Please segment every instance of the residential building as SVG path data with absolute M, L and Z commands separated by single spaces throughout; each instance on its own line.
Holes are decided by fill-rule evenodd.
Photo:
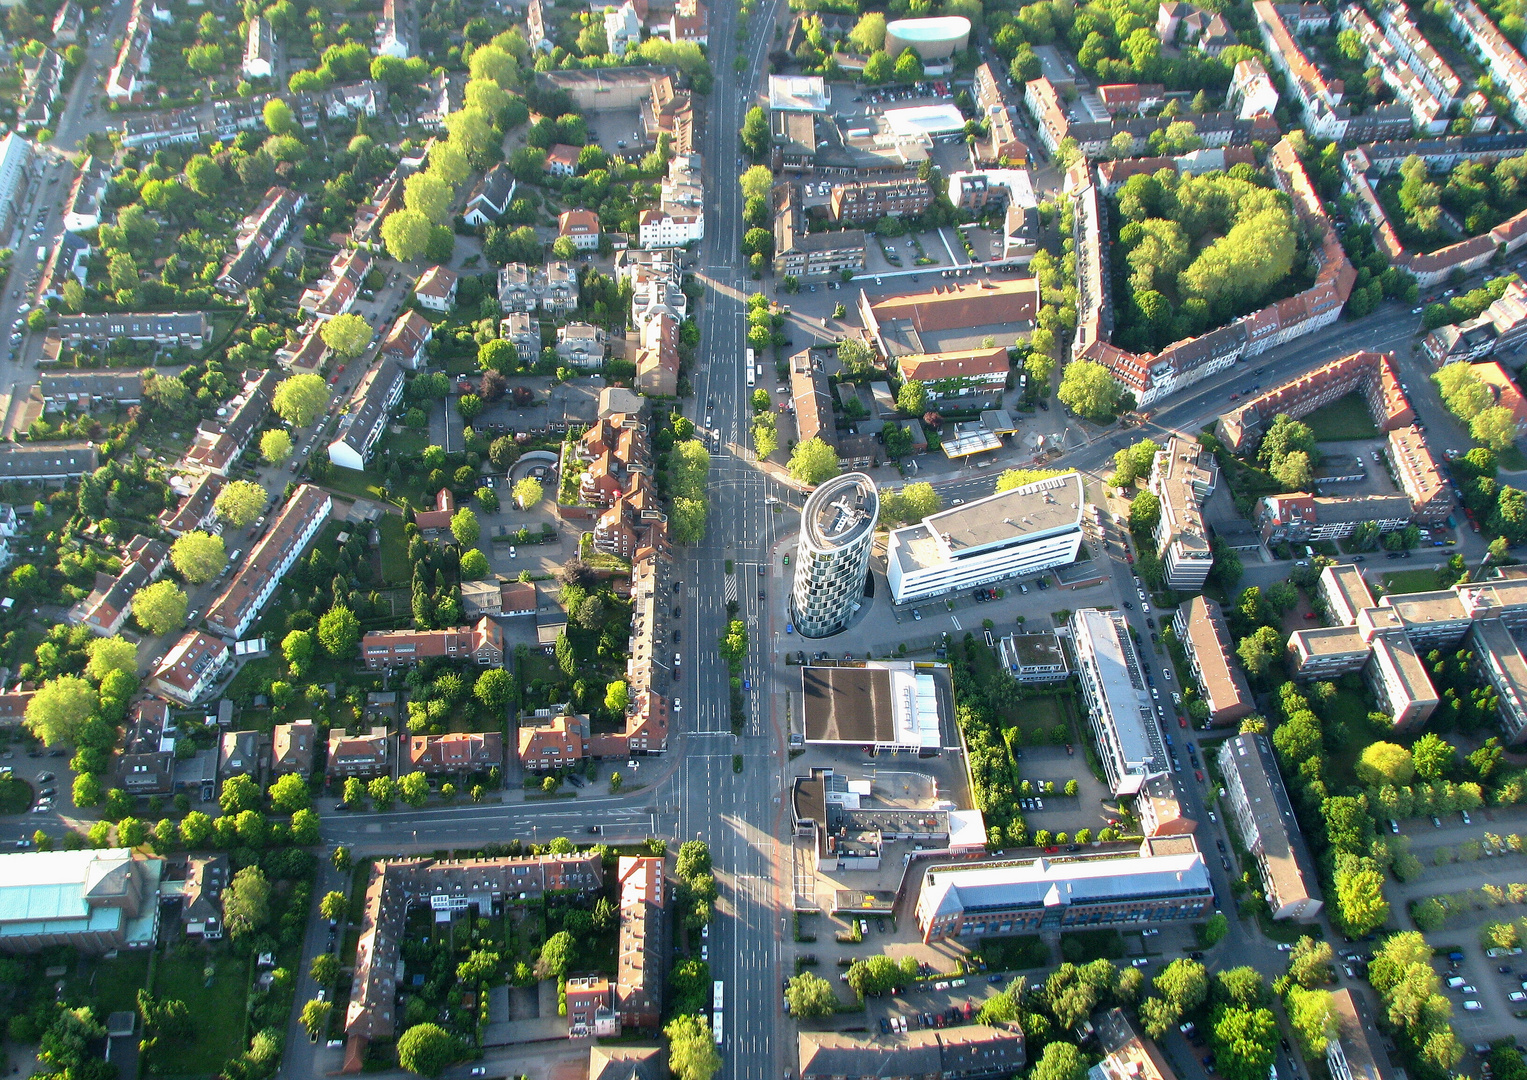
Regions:
M 170 722 L 170 705 L 161 698 L 148 697 L 135 702 L 129 710 L 124 739 L 115 764 L 117 785 L 130 795 L 170 794 L 173 790 L 175 759 L 175 726 Z
M 618 57 L 623 56 L 629 47 L 639 43 L 641 39 L 641 22 L 636 13 L 631 0 L 626 0 L 621 5 L 606 10 L 603 15 L 608 52 Z
M 1214 561 L 1200 506 L 1212 494 L 1217 482 L 1218 468 L 1212 453 L 1195 442 L 1173 435 L 1155 458 L 1149 479 L 1149 489 L 1160 501 L 1160 513 L 1154 534 L 1158 557 L 1163 565 L 1166 585 L 1175 591 L 1188 592 L 1201 590 Z
M 566 1011 L 569 1021 L 569 1037 L 613 1037 L 619 1034 L 619 1021 L 612 1007 L 614 998 L 613 987 L 603 975 L 568 978 L 565 983 Z
M 107 74 L 106 90 L 109 100 L 119 104 L 137 104 L 142 102 L 144 95 L 143 76 L 149 72 L 151 64 L 150 51 L 153 35 L 150 20 L 145 17 L 143 0 L 133 0 L 130 16 L 122 36 L 116 61 Z
M 999 642 L 999 655 L 1005 668 L 1021 683 L 1048 683 L 1068 680 L 1070 673 L 1064 650 L 1056 633 L 1042 631 L 1007 635 Z
M 92 250 L 89 244 L 76 233 L 64 231 L 51 249 L 44 267 L 38 295 L 45 300 L 62 300 L 66 284 L 71 279 L 83 285 L 88 277 L 88 259 Z M 48 356 L 45 345 L 44 360 Z
M 467 774 L 483 772 L 504 766 L 504 743 L 501 731 L 461 732 L 440 735 L 416 735 L 410 737 L 408 751 L 410 768 L 432 775 L 456 773 Z
M 1427 672 L 1426 666 L 1408 637 L 1400 634 L 1375 635 L 1369 642 L 1371 655 L 1363 670 L 1365 681 L 1372 692 L 1376 703 L 1388 713 L 1397 731 L 1402 733 L 1416 730 L 1426 721 L 1440 702 Z
M 228 401 L 221 411 L 224 415 L 221 421 L 205 420 L 198 427 L 191 444 L 179 463 L 180 467 L 197 472 L 227 476 L 233 465 L 249 446 L 268 413 L 280 375 L 276 370 L 266 369 L 245 383 L 238 395 Z
M 1182 647 L 1201 700 L 1208 709 L 1208 720 L 1213 726 L 1233 724 L 1254 711 L 1255 701 L 1240 667 L 1231 661 L 1232 639 L 1218 606 L 1200 594 L 1178 608 L 1171 624 Z
M 364 247 L 339 252 L 333 258 L 327 271 L 315 284 L 304 291 L 299 299 L 298 307 L 302 313 L 318 321 L 323 321 L 349 311 L 357 300 L 371 266 L 371 256 Z
M 517 756 L 522 767 L 533 772 L 562 768 L 581 762 L 590 756 L 589 720 L 587 716 L 560 714 L 544 717 L 538 713 L 533 717 L 521 717 L 518 730 Z
M 1370 1037 L 1372 1024 L 1365 1024 L 1357 1009 L 1356 999 L 1350 989 L 1344 986 L 1331 993 L 1331 1018 L 1335 1030 L 1327 1040 L 1325 1054 L 1329 1075 L 1335 1080 L 1388 1080 L 1399 1071 L 1388 1068 L 1388 1056 Z
M 85 344 L 103 344 L 123 338 L 139 341 L 151 341 L 161 345 L 200 348 L 210 334 L 210 324 L 204 312 L 114 313 L 95 315 L 65 315 L 59 317 L 57 328 L 64 344 L 75 347 Z
M 253 284 L 270 259 L 278 245 L 290 231 L 306 201 L 306 196 L 286 187 L 276 186 L 269 189 L 256 209 L 244 218 L 236 235 L 233 253 L 224 265 L 216 283 L 218 290 L 236 296 Z
M 1279 96 L 1265 67 L 1257 60 L 1244 60 L 1237 63 L 1233 71 L 1231 84 L 1227 94 L 1226 108 L 1236 109 L 1241 120 L 1263 115 L 1271 116 L 1278 106 Z
M 468 224 L 479 227 L 495 224 L 508 210 L 513 200 L 517 183 L 507 163 L 500 162 L 492 166 L 474 186 L 468 196 L 463 215 Z
M 47 412 L 61 411 L 91 413 L 99 406 L 108 408 L 141 403 L 143 379 L 141 371 L 126 369 L 108 369 L 94 370 L 69 369 L 38 372 L 39 390 Z
M 378 439 L 385 430 L 393 409 L 401 399 L 406 380 L 402 366 L 395 359 L 387 358 L 367 371 L 358 383 L 349 400 L 347 411 L 340 421 L 328 450 L 329 459 L 334 465 L 359 471 L 364 470 Z
M 422 659 L 438 657 L 469 659 L 481 666 L 502 666 L 504 654 L 503 630 L 491 618 L 483 617 L 475 625 L 436 630 L 369 631 L 361 640 L 361 654 L 369 669 L 412 665 Z
M 1396 102 L 1409 110 L 1416 131 L 1425 134 L 1443 134 L 1449 126 L 1449 112 L 1452 102 L 1441 98 L 1432 90 L 1429 82 L 1421 76 L 1367 12 L 1358 6 L 1341 9 L 1339 20 L 1343 30 L 1351 30 L 1355 33 L 1370 65 L 1378 71 L 1380 79 L 1393 91 Z
M 641 346 L 637 354 L 635 388 L 643 394 L 656 397 L 667 397 L 676 395 L 680 364 L 678 349 L 678 329 L 680 320 L 667 313 L 659 313 L 639 326 Z
M 208 697 L 232 661 L 232 652 L 224 642 L 203 632 L 194 630 L 186 632 L 165 655 L 152 672 L 149 684 L 151 688 L 183 705 L 193 705 Z
M 311 775 L 316 747 L 316 728 L 310 719 L 275 725 L 272 738 L 271 771 L 273 776 L 295 775 L 305 780 Z
M 1293 419 L 1299 419 L 1354 392 L 1363 397 L 1378 428 L 1386 432 L 1410 426 L 1415 418 L 1390 354 L 1365 351 L 1351 354 L 1271 388 L 1237 405 L 1219 419 L 1216 432 L 1228 447 L 1238 453 L 1255 446 L 1276 415 L 1287 414 Z
M 874 223 L 886 216 L 906 216 L 920 214 L 932 204 L 933 192 L 929 184 L 914 175 L 882 180 L 854 180 L 834 184 L 831 191 L 830 212 L 833 220 Z
M 84 17 L 82 6 L 74 0 L 64 0 L 55 15 L 52 25 L 53 45 L 69 45 L 77 42 Z
M 387 216 L 404 206 L 404 194 L 403 177 L 396 171 L 377 184 L 369 201 L 357 208 L 350 238 L 359 247 L 371 250 L 381 250 L 384 246 L 381 236 L 381 228 Z
M 74 233 L 80 233 L 99 226 L 101 219 L 101 205 L 110 177 L 110 168 L 93 157 L 84 161 L 71 187 L 62 222 L 65 229 Z
M 1527 660 L 1510 629 L 1500 619 L 1480 619 L 1472 624 L 1470 643 L 1474 651 L 1476 665 L 1489 682 L 1495 694 L 1502 728 L 1510 745 L 1518 746 L 1527 740 Z
M 14 131 L 0 138 L 0 228 L 9 229 L 16 225 L 18 209 L 24 205 L 25 195 L 30 185 L 30 170 L 34 153 L 33 143 Z
M 947 675 L 917 668 L 907 661 L 865 661 L 861 667 L 801 667 L 802 684 L 799 729 L 807 745 L 869 746 L 877 752 L 900 752 L 932 757 L 942 749 L 940 681 Z
M 879 509 L 879 495 L 873 480 L 863 473 L 850 473 L 831 478 L 817 487 L 804 506 L 790 601 L 790 615 L 798 634 L 808 638 L 826 637 L 847 627 L 863 596 Z
M 224 855 L 192 856 L 187 858 L 185 879 L 180 882 L 163 882 L 161 894 L 164 898 L 171 898 L 174 886 L 179 885 L 182 927 L 188 937 L 198 938 L 205 942 L 221 940 L 224 935 L 222 915 L 222 892 L 231 878 L 231 869 L 228 857 Z
M 1163 772 L 1152 776 L 1144 782 L 1134 800 L 1143 836 L 1152 838 L 1187 834 L 1196 832 L 1197 822 L 1188 815 L 1170 773 Z
M 1110 790 L 1115 795 L 1135 794 L 1150 775 L 1166 770 L 1167 758 L 1139 657 L 1122 613 L 1087 608 L 1074 612 L 1069 623 L 1082 695 L 1088 706 L 1089 721 Z
M 496 579 L 488 581 L 461 581 L 460 588 L 463 610 L 469 620 L 474 620 L 484 615 L 499 615 L 502 610 L 502 587 Z M 533 582 L 529 586 L 534 590 Z
M 1000 1029 L 975 1023 L 932 1030 L 926 1029 L 876 1036 L 847 1032 L 801 1032 L 797 1035 L 801 1080 L 837 1080 L 891 1077 L 997 1078 L 1022 1072 L 1027 1059 L 1024 1036 L 1018 1028 Z
M 218 776 L 225 781 L 232 776 L 243 775 L 251 777 L 259 786 L 264 787 L 263 776 L 265 770 L 266 740 L 258 730 L 225 731 L 220 735 L 219 744 Z
M 124 147 L 151 151 L 170 146 L 200 142 L 205 135 L 200 110 L 184 107 L 126 116 L 121 125 L 121 143 Z
M 412 44 L 406 29 L 407 22 L 410 17 L 406 9 L 406 0 L 384 0 L 382 17 L 378 20 L 374 30 L 377 42 L 376 51 L 380 55 L 402 59 L 406 59 L 412 55 Z M 398 10 L 400 3 L 405 7 L 402 13 Z
M 390 774 L 393 741 L 385 726 L 372 726 L 366 734 L 352 735 L 337 725 L 329 731 L 326 770 L 326 780 L 331 783 L 352 777 L 367 779 Z
M 1012 860 L 993 865 L 932 866 L 923 872 L 914 916 L 925 943 L 1040 931 L 1074 926 L 1141 925 L 1198 920 L 1214 907 L 1213 887 L 1205 862 L 1190 835 L 1145 839 L 1136 858 Z
M 564 144 L 555 144 L 548 150 L 544 168 L 550 175 L 569 177 L 576 175 L 580 151 L 578 147 L 571 146 Z
M 159 891 L 165 861 L 122 848 L 30 852 L 0 854 L 0 951 L 31 954 L 61 945 L 93 957 L 125 950 L 149 950 L 156 944 L 159 925 Z
M 44 48 L 38 53 L 23 52 L 20 59 L 22 83 L 17 96 L 17 126 L 32 128 L 48 126 L 53 120 L 53 107 L 61 91 L 64 68 L 64 58 L 53 49 Z
M 1029 324 L 1038 316 L 1039 300 L 1037 283 L 1032 277 L 937 286 L 922 292 L 885 297 L 873 303 L 862 289 L 857 304 L 867 337 L 881 354 L 904 371 L 915 370 L 920 381 L 950 379 L 958 381 L 953 388 L 931 387 L 938 396 L 949 396 L 969 385 L 977 390 L 1005 384 L 1008 367 L 1004 348 L 999 366 L 996 351 L 1004 341 L 1016 342 L 1028 334 Z M 995 337 L 996 345 L 973 348 L 968 342 L 977 335 Z
M 1087 1080 L 1176 1080 L 1176 1074 L 1156 1043 L 1137 1032 L 1122 1009 L 1115 1008 L 1096 1017 L 1093 1024 L 1104 1058 L 1088 1071 Z
M 1081 543 L 1083 503 L 1080 475 L 1072 472 L 1006 491 L 928 516 L 922 522 L 891 531 L 887 541 L 887 576 L 894 604 L 905 604 L 1006 579 L 1036 574 L 1075 561 Z
M 668 961 L 665 913 L 667 891 L 664 858 L 656 856 L 620 856 L 617 866 L 619 890 L 619 918 L 615 1010 L 623 1027 L 657 1029 L 663 1022 L 664 976 Z
M 669 37 L 674 43 L 691 42 L 704 46 L 708 46 L 708 7 L 702 0 L 678 0 L 670 26 Z
M 241 70 L 247 79 L 268 78 L 273 74 L 275 59 L 275 41 L 271 23 L 262 16 L 257 16 L 249 20 L 247 33 L 246 48 Z
M 1266 496 L 1256 505 L 1253 520 L 1259 526 L 1264 542 L 1293 542 L 1302 543 L 1349 538 L 1361 524 L 1373 522 L 1383 534 L 1405 528 L 1412 520 L 1411 500 L 1401 494 L 1340 497 L 1323 497 L 1299 493 L 1291 495 Z
M 394 362 L 400 369 L 418 370 L 428 363 L 427 347 L 433 336 L 433 325 L 417 311 L 408 310 L 398 316 L 380 346 L 380 355 L 386 360 Z
M 1527 403 L 1516 384 L 1500 363 L 1491 361 L 1471 364 L 1472 371 L 1489 392 L 1494 405 L 1507 409 L 1511 414 L 1514 425 L 1514 434 L 1517 439 L 1527 434 Z
M 704 215 L 701 209 L 660 209 L 641 210 L 638 220 L 638 243 L 644 248 L 651 249 L 683 246 L 702 239 L 704 234 Z
M 31 444 L 0 444 L 0 480 L 55 482 L 60 483 L 78 478 L 88 472 L 93 472 L 99 467 L 98 452 L 95 444 L 88 442 L 47 442 Z
M 695 149 L 695 123 L 692 91 L 678 89 L 671 76 L 663 76 L 653 80 L 648 98 L 641 103 L 641 128 L 643 139 L 652 144 L 659 143 L 664 135 L 668 136 L 671 151 L 682 157 L 692 154 Z
M 81 622 L 99 636 L 113 636 L 121 629 L 132 610 L 133 600 L 139 590 L 159 578 L 168 559 L 170 547 L 163 542 L 139 536 L 130 543 L 117 576 L 113 579 L 99 574 L 96 586 L 86 599 L 70 610 L 69 620 Z
M 1459 324 L 1438 327 L 1426 336 L 1423 346 L 1430 359 L 1439 366 L 1455 362 L 1476 360 L 1510 349 L 1518 349 L 1523 338 L 1527 336 L 1527 287 L 1519 281 L 1511 281 L 1507 286 L 1504 294 L 1476 317 Z
M 1270 913 L 1275 920 L 1315 921 L 1324 904 L 1313 861 L 1306 848 L 1267 735 L 1243 732 L 1225 741 L 1217 755 L 1230 812 L 1228 816 L 1242 845 L 1256 861 Z
M 799 278 L 813 278 L 839 274 L 845 270 L 855 273 L 861 272 L 865 264 L 865 233 L 861 230 L 853 229 L 811 233 L 807 229 L 805 220 L 791 202 L 776 214 L 774 225 L 775 236 L 774 269 L 777 275 L 789 275 Z
M 1527 125 L 1527 63 L 1494 22 L 1473 0 L 1450 0 L 1439 12 L 1449 20 L 1450 27 L 1479 62 L 1489 70 L 1497 88 L 1511 104 L 1512 114 L 1518 125 Z
M 595 853 L 451 860 L 417 857 L 379 860 L 373 864 L 365 892 L 356 962 L 344 1024 L 347 1041 L 344 1072 L 359 1071 L 371 1039 L 390 1041 L 401 1028 L 396 1010 L 401 950 L 409 908 L 416 903 L 441 912 L 474 910 L 480 917 L 499 916 L 511 901 L 538 900 L 552 893 L 592 895 L 603 885 L 601 862 Z
M 576 249 L 582 251 L 596 251 L 600 244 L 600 222 L 597 213 L 584 209 L 567 210 L 558 216 L 559 238 L 569 238 Z
M 416 282 L 414 294 L 422 308 L 442 313 L 448 313 L 455 304 L 459 282 L 459 274 L 445 267 L 435 265 L 427 269 Z
M 511 311 L 500 320 L 500 339 L 508 341 L 513 345 L 522 363 L 529 365 L 539 362 L 542 346 L 540 323 L 538 319 L 527 313 L 519 311 Z
M 560 361 L 578 368 L 597 368 L 603 364 L 606 351 L 606 335 L 604 330 L 591 324 L 579 322 L 568 324 L 557 329 L 557 342 L 555 350 Z
M 207 625 L 218 633 L 234 639 L 241 638 L 254 623 L 284 576 L 328 519 L 333 506 L 333 497 L 320 488 L 305 483 L 300 485 L 280 510 L 227 585 L 208 609 L 205 618 Z

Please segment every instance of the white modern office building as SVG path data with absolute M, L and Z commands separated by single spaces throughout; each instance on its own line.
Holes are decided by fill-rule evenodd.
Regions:
M 806 637 L 823 637 L 844 629 L 862 599 L 879 507 L 878 491 L 872 479 L 863 473 L 847 473 L 822 483 L 805 503 L 789 611 L 797 632 Z
M 895 604 L 916 602 L 947 593 L 1031 574 L 1075 562 L 1082 539 L 1083 491 L 1080 474 L 1073 471 L 927 516 L 922 522 L 891 531 L 887 543 L 887 576 Z
M 1075 652 L 1077 672 L 1093 733 L 1111 792 L 1115 795 L 1135 795 L 1150 776 L 1166 771 L 1168 761 L 1142 667 L 1123 614 L 1088 608 L 1074 612 L 1068 624 Z

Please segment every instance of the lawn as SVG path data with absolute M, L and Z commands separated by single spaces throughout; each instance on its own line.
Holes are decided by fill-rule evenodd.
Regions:
M 245 1048 L 246 997 L 249 984 L 249 963 L 221 949 L 207 954 L 200 949 L 172 949 L 159 958 L 154 990 L 158 997 L 182 997 L 191 1008 L 198 1034 L 192 1041 L 162 1041 L 153 1051 L 153 1072 L 168 1075 L 212 1075 L 232 1057 L 239 1055 Z M 203 966 L 211 962 L 215 971 L 210 981 L 204 977 Z
M 1419 568 L 1382 574 L 1382 581 L 1386 592 L 1390 594 L 1398 594 L 1435 591 L 1439 589 L 1437 573 L 1433 568 Z
M 1084 931 L 1062 932 L 1060 942 L 1062 960 L 1074 963 L 1085 963 L 1097 959 L 1121 959 L 1125 954 L 1123 938 L 1119 931 L 1111 929 L 1085 930 Z
M 390 585 L 409 582 L 412 570 L 407 557 L 407 542 L 405 536 L 405 523 L 401 515 L 388 513 L 382 516 L 379 522 L 381 571 L 383 583 Z
M 1499 467 L 1503 470 L 1513 472 L 1527 470 L 1527 457 L 1516 445 L 1512 444 L 1496 454 Z
M 358 471 L 342 468 L 334 468 L 322 486 L 353 497 L 368 499 L 384 503 L 389 501 L 381 486 L 381 478 L 369 471 Z
M 1367 404 L 1354 392 L 1304 417 L 1303 422 L 1309 426 L 1316 441 L 1344 441 L 1377 438 L 1380 433 L 1373 423 Z
M 95 961 L 89 985 L 89 996 L 100 1018 L 114 1011 L 137 1011 L 137 991 L 147 985 L 150 953 L 146 951 L 121 952 L 115 959 Z
M 995 972 L 1022 970 L 1047 967 L 1052 963 L 1051 951 L 1040 935 L 1021 935 L 1009 937 L 984 938 L 974 954 L 987 964 L 988 970 Z

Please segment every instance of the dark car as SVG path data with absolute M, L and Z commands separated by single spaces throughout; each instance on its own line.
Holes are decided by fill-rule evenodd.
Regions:
M 672 611 L 672 617 L 677 619 L 681 617 L 681 606 L 675 605 Z
M 51 787 L 44 787 L 38 791 L 38 798 L 47 798 L 57 796 L 57 788 L 49 786 Z
M 673 592 L 677 594 L 682 591 L 682 582 L 676 581 L 673 587 Z
M 601 826 L 597 825 L 592 825 L 588 827 L 587 832 L 592 835 L 598 835 L 601 830 Z
M 47 783 L 55 780 L 56 778 L 54 773 L 45 771 L 37 775 L 36 780 L 40 783 Z
M 758 598 L 761 602 L 765 600 L 765 590 L 760 590 L 758 594 Z

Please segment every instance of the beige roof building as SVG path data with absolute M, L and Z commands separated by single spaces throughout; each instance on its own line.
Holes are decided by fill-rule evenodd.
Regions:
M 1274 920 L 1291 919 L 1306 923 L 1315 919 L 1323 906 L 1315 866 L 1305 846 L 1267 735 L 1243 733 L 1225 741 L 1219 752 L 1218 760 L 1234 827 L 1244 847 L 1251 852 L 1257 863 L 1269 907 Z

